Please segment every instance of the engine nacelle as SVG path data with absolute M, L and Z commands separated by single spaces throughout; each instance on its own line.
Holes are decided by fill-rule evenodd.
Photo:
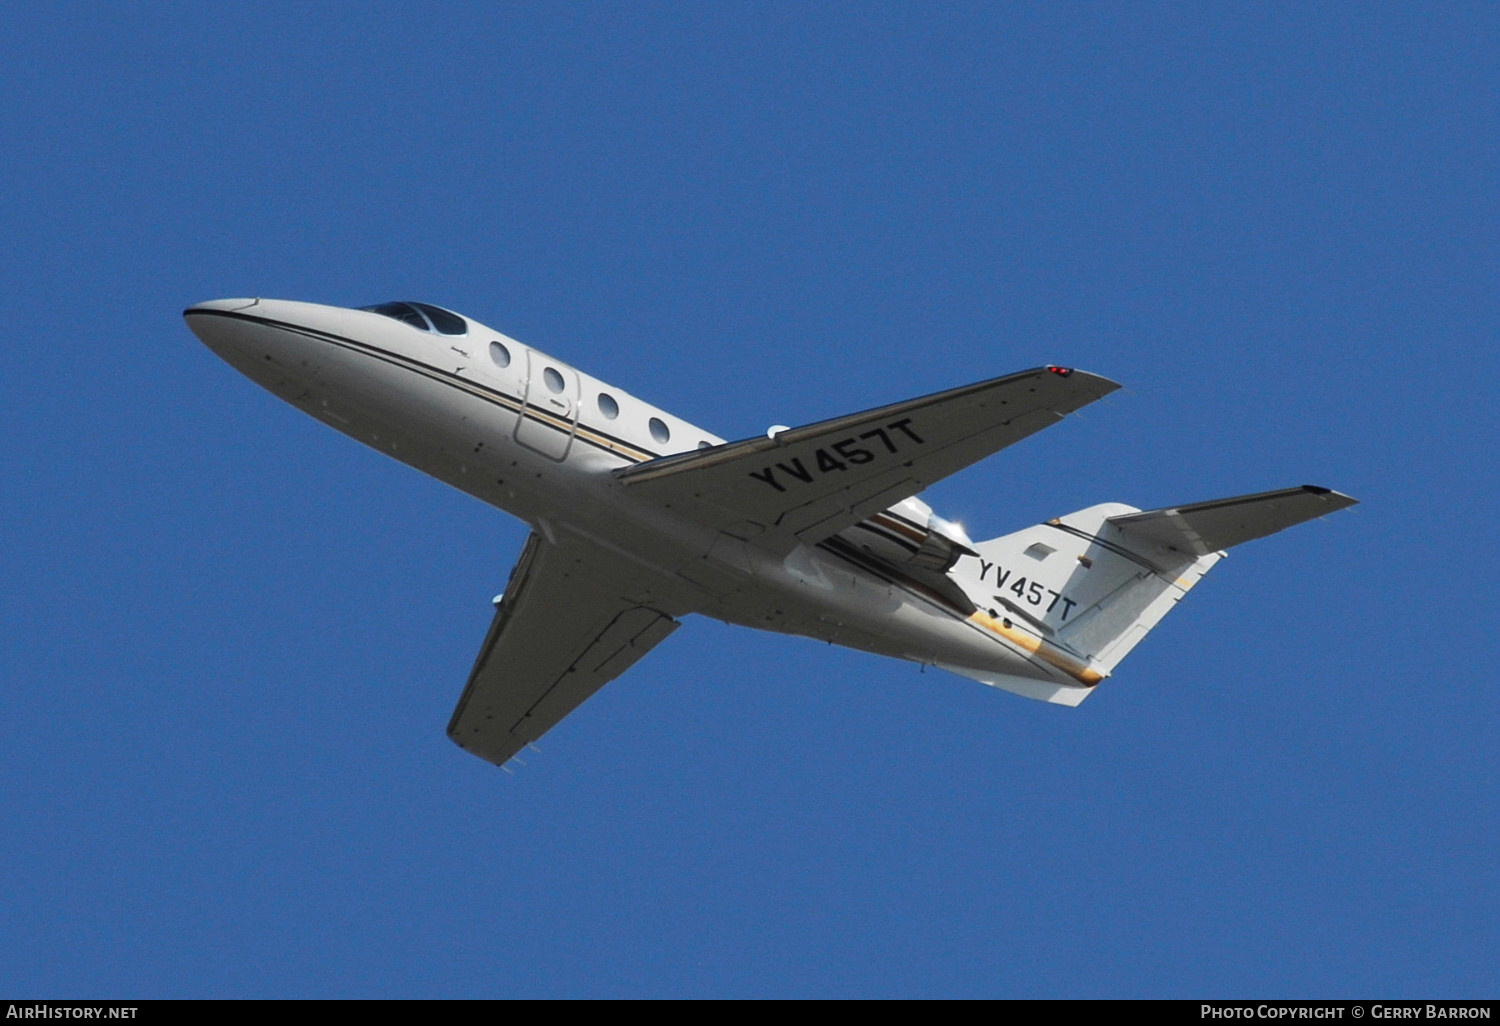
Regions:
M 975 555 L 973 544 L 961 526 L 944 520 L 918 499 L 908 499 L 894 507 L 870 517 L 848 532 L 848 537 L 866 551 L 891 563 L 908 564 L 939 573 L 947 572 L 962 555 Z

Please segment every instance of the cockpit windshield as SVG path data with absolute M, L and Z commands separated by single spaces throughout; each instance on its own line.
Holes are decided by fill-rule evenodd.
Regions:
M 449 336 L 467 335 L 468 327 L 464 318 L 450 311 L 429 304 L 403 301 L 386 303 L 360 308 L 364 310 L 381 314 L 403 322 L 421 330 Z

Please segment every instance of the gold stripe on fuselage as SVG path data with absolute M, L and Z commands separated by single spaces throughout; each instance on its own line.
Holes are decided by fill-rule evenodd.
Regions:
M 976 611 L 968 617 L 970 621 L 1003 638 L 1067 674 L 1079 682 L 1091 687 L 1103 680 L 1104 676 L 1075 659 L 1060 652 L 1042 639 L 1017 629 L 1003 621 L 990 616 L 982 611 Z

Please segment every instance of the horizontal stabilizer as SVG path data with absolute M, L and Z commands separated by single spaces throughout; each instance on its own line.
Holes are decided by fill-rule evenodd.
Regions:
M 1157 546 L 1196 556 L 1202 556 L 1277 532 L 1286 528 L 1356 504 L 1358 500 L 1326 488 L 1306 485 L 1301 487 L 1111 517 L 1107 520 L 1127 537 L 1148 541 Z

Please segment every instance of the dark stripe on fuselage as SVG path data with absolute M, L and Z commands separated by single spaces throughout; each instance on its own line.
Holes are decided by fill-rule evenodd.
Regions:
M 662 454 L 654 453 L 626 440 L 578 422 L 574 432 L 574 421 L 561 418 L 525 403 L 524 399 L 398 354 L 336 334 L 235 311 L 189 309 L 185 314 L 192 316 L 215 316 L 246 321 L 286 331 L 365 355 L 444 383 L 565 434 L 570 434 L 597 448 L 640 463 L 659 458 Z M 630 450 L 622 453 L 618 447 Z

